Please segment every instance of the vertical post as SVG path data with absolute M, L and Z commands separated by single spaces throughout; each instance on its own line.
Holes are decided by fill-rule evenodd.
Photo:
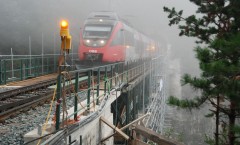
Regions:
M 117 72 L 119 75 L 119 63 L 115 64 L 117 65 Z
M 37 75 L 38 69 L 37 62 L 37 58 L 35 56 L 33 63 L 34 61 L 34 77 L 38 76 Z
M 97 79 L 97 100 L 96 104 L 99 105 L 99 94 L 100 80 L 100 68 L 98 68 Z
M 32 70 L 32 66 L 31 59 L 32 59 L 31 56 L 31 38 L 29 34 L 29 59 L 30 71 L 30 75 L 32 75 L 31 68 Z
M 116 64 L 117 66 L 116 70 L 118 74 L 118 78 L 116 78 L 117 82 L 115 85 L 120 86 L 119 81 L 120 74 L 119 71 L 120 73 L 119 68 L 119 63 Z
M 0 84 L 2 84 L 2 60 L 0 58 Z
M 104 82 L 104 94 L 106 94 L 107 84 L 107 67 L 105 65 L 105 69 Z
M 136 98 L 137 94 L 136 96 L 136 90 L 138 86 L 137 86 L 134 88 L 133 88 L 132 92 L 133 91 L 132 95 L 133 99 L 133 121 L 136 117 L 136 112 L 137 114 L 136 109 Z
M 121 82 L 123 82 L 124 74 L 124 63 L 122 63 L 122 75 L 121 80 L 122 78 Z
M 23 79 L 23 59 L 21 59 L 20 74 L 20 77 L 22 81 Z
M 82 136 L 80 134 L 80 145 L 82 145 Z
M 74 120 L 77 121 L 77 117 L 78 103 L 78 98 L 77 100 L 78 95 L 76 94 L 78 94 L 79 82 L 79 73 L 77 72 L 75 76 L 75 91 L 76 95 L 75 93 L 74 104 L 74 112 L 75 112 L 74 116 Z
M 113 66 L 111 64 L 111 76 L 110 85 L 112 89 L 113 77 L 114 79 L 113 74 Z
M 44 72 L 44 65 L 43 62 L 44 64 L 43 56 L 44 52 L 43 39 L 43 32 L 42 35 L 42 76 Z
M 55 45 L 55 33 L 54 31 L 53 42 L 53 53 L 55 54 L 53 54 L 54 68 L 54 73 L 56 70 L 56 59 L 55 56 L 56 58 L 56 53 L 55 48 L 56 50 Z
M 60 109 L 61 99 L 60 101 L 61 95 L 61 78 L 62 80 L 61 76 L 62 78 L 61 74 L 59 74 L 57 80 L 57 102 L 56 106 L 57 104 L 56 109 L 56 130 L 59 130 L 60 126 Z
M 144 103 L 145 99 L 145 78 L 146 80 L 145 71 L 145 61 L 143 64 L 143 76 L 144 76 L 143 80 L 143 84 L 142 89 L 143 87 L 142 101 L 142 108 L 143 110 L 142 109 L 144 115 L 145 113 L 145 101 Z
M 7 74 L 6 69 L 6 60 L 3 61 L 4 65 L 3 63 L 4 69 L 4 84 L 6 84 L 6 76 L 7 76 L 6 72 Z
M 126 98 L 125 97 L 126 103 L 126 124 L 130 123 L 129 122 L 130 116 L 130 106 L 129 102 L 130 100 L 129 101 L 130 97 L 130 92 L 128 89 L 125 96 Z M 127 129 L 126 132 L 127 135 L 129 135 L 129 129 Z M 128 144 L 128 142 L 125 143 Z
M 72 53 L 71 58 L 71 67 L 73 70 L 73 44 L 71 44 L 71 49 Z
M 118 118 L 118 101 L 117 94 L 116 92 L 116 97 L 115 104 L 116 102 L 115 109 L 116 110 L 115 113 L 114 125 L 117 126 Z M 113 116 L 113 118 L 114 118 L 114 117 Z
M 14 74 L 13 61 L 13 51 L 11 47 L 11 64 L 12 74 L 12 78 L 14 78 Z
M 69 135 L 69 145 L 71 145 L 72 141 L 71 140 L 71 135 Z
M 49 74 L 49 59 L 50 58 L 46 57 L 47 61 L 47 65 L 46 63 L 47 69 L 47 74 Z
M 28 72 L 29 66 L 28 60 L 26 59 L 24 59 L 25 68 L 24 69 L 25 74 L 25 78 L 27 78 L 29 74 Z
M 150 72 L 149 85 L 150 89 L 149 90 L 149 94 L 148 99 L 151 95 L 152 89 L 152 72 L 153 74 L 152 65 L 152 58 L 150 61 Z
M 90 111 L 90 98 L 91 88 L 90 90 L 91 84 L 91 70 L 89 70 L 88 73 L 88 84 L 87 97 L 87 110 Z
M 36 65 L 37 67 L 36 72 L 37 76 L 39 76 L 40 70 L 40 66 L 41 68 L 40 62 L 41 58 L 36 58 Z
M 127 78 L 127 84 L 128 82 L 128 75 L 129 67 L 129 63 L 127 61 L 127 76 L 126 80 Z

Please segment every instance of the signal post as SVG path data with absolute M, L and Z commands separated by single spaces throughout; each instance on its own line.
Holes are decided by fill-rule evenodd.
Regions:
M 65 87 L 65 81 L 63 81 L 63 87 L 61 87 L 62 79 L 62 75 L 67 71 L 67 67 L 70 65 L 67 65 L 66 60 L 66 55 L 70 53 L 69 52 L 71 48 L 71 36 L 69 32 L 69 26 L 67 21 L 66 20 L 62 20 L 60 24 L 60 28 L 61 46 L 60 55 L 58 61 L 58 73 L 59 73 L 57 81 L 57 98 L 56 115 L 56 130 L 59 130 L 60 128 L 60 105 L 63 99 L 64 102 L 64 97 L 62 94 L 62 88 L 64 91 Z M 64 77 L 63 80 L 65 80 Z

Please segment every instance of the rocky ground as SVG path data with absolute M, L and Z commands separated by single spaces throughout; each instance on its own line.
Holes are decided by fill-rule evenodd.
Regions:
M 50 106 L 50 104 L 45 104 L 42 106 L 38 106 L 24 113 L 22 113 L 13 118 L 11 118 L 5 121 L 5 123 L 1 123 L 0 126 L 0 145 L 19 145 L 24 143 L 23 140 L 23 135 L 30 131 L 37 127 L 38 127 L 39 124 L 43 124 L 44 123 L 48 113 Z M 70 108 L 74 103 L 74 97 L 70 97 L 72 98 L 68 99 L 67 104 L 68 108 Z M 53 116 L 55 110 L 55 106 L 54 104 L 52 113 L 50 114 Z

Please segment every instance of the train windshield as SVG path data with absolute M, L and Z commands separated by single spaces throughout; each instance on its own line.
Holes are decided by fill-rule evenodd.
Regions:
M 111 26 L 85 26 L 85 28 L 83 34 L 83 38 L 109 38 L 110 34 L 111 34 L 112 28 Z

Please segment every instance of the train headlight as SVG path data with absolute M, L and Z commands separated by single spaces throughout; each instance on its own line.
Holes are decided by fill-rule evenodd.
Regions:
M 105 44 L 105 41 L 103 40 L 100 41 L 101 44 Z
M 84 39 L 83 43 L 87 46 L 91 46 L 92 45 L 92 41 L 88 39 Z
M 154 51 L 155 50 L 155 46 L 152 46 L 151 50 Z
M 91 47 L 101 47 L 105 45 L 106 44 L 106 40 L 101 39 L 99 40 L 98 40 L 84 39 L 83 44 L 84 42 L 84 45 Z
M 106 41 L 104 40 L 98 40 L 98 46 L 100 46 L 100 47 L 105 45 L 106 43 Z

